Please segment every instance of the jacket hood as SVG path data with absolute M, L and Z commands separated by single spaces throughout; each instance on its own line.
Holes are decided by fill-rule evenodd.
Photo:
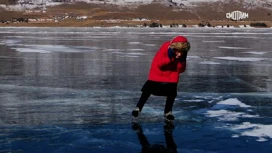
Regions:
M 189 51 L 190 47 L 190 43 L 188 42 L 187 38 L 186 38 L 182 36 L 176 36 L 170 43 L 169 48 L 173 49 L 172 50 L 176 49 L 178 50 L 182 50 Z
M 176 36 L 176 37 L 172 39 L 170 44 L 180 42 L 186 42 L 187 44 L 188 41 L 186 37 L 182 36 Z

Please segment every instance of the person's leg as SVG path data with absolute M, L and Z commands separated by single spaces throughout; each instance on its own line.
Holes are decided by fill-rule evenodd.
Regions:
M 166 118 L 170 120 L 174 120 L 174 116 L 172 114 L 172 109 L 175 99 L 177 95 L 176 92 L 175 94 L 171 94 L 166 97 L 166 102 L 164 112 Z
M 166 98 L 166 102 L 164 112 L 165 114 L 172 111 L 172 109 L 176 96 L 176 94 L 171 94 L 173 95 L 168 95 Z
M 140 112 L 147 101 L 151 94 L 149 93 L 142 92 L 141 96 L 138 102 L 136 108 L 137 106 L 140 110 Z
M 137 117 L 141 111 L 143 107 L 147 101 L 151 94 L 150 93 L 142 92 L 141 96 L 136 106 L 136 108 L 132 111 L 132 115 L 135 117 Z

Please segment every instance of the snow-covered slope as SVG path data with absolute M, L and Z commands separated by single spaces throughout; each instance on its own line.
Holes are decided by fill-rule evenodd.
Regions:
M 154 2 L 164 2 L 177 3 L 175 4 L 180 5 L 191 6 L 196 5 L 199 3 L 204 3 L 202 2 L 209 3 L 219 2 L 226 3 L 235 3 L 235 2 L 248 4 L 252 6 L 271 6 L 272 4 L 272 0 L 71 0 L 76 2 L 83 1 L 89 3 L 99 3 L 112 4 L 123 5 L 135 3 L 136 4 L 148 4 Z M 47 0 L 50 1 L 52 0 Z
M 252 5 L 253 6 L 262 6 L 266 5 L 267 6 L 272 5 L 272 0 L 70 0 L 70 2 L 77 2 L 96 3 L 111 4 L 124 5 L 139 4 L 148 4 L 154 2 L 166 2 L 175 3 L 179 5 L 181 4 L 187 6 L 196 5 L 199 3 L 207 2 L 208 3 L 220 2 L 225 3 L 233 3 L 238 2 Z M 19 3 L 29 3 L 36 4 L 47 3 L 45 4 L 53 3 L 57 1 L 62 1 L 60 0 L 18 0 Z M 65 1 L 67 2 L 67 0 L 62 0 Z
M 137 4 L 148 4 L 154 2 L 163 2 L 174 3 L 178 5 L 187 6 L 193 6 L 198 4 L 199 3 L 212 3 L 216 2 L 229 3 L 243 3 L 246 5 L 250 6 L 254 6 L 265 7 L 272 6 L 272 0 L 72 0 L 76 2 L 81 1 L 83 1 L 89 3 L 103 3 L 108 4 L 127 5 L 131 5 L 132 3 Z
M 161 3 L 166 5 L 170 5 L 178 7 L 192 7 L 200 5 L 204 3 L 212 3 L 219 2 L 223 4 L 232 4 L 234 5 L 238 3 L 243 4 L 244 8 L 251 9 L 258 7 L 268 8 L 272 9 L 272 0 L 62 0 L 64 4 L 68 2 L 66 1 L 70 1 L 70 3 L 78 2 L 82 2 L 100 4 L 113 4 L 123 6 L 135 6 L 144 5 L 152 3 Z M 48 6 L 62 4 L 61 0 L 18 0 L 18 4 L 16 5 L 9 6 L 5 5 L 0 5 L 0 7 L 2 7 L 11 10 L 9 9 L 21 10 L 27 8 L 45 7 Z

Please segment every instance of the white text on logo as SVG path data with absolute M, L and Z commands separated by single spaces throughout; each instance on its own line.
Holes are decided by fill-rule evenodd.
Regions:
M 249 14 L 244 12 L 238 11 L 234 11 L 232 12 L 226 13 L 226 18 L 238 21 L 239 20 L 245 19 L 249 17 Z

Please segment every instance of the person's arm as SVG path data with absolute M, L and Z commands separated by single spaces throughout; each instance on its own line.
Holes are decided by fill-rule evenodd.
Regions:
M 164 43 L 160 49 L 159 50 L 155 58 L 157 66 L 160 68 L 162 68 L 170 63 L 174 61 L 174 60 L 175 55 L 173 51 L 171 54 L 171 51 L 170 53 L 168 49 L 169 45 L 170 44 Z
M 186 70 L 186 66 L 187 54 L 189 52 L 185 51 L 187 52 L 184 52 L 180 58 L 176 60 L 179 60 L 177 61 L 181 63 L 181 67 L 180 68 L 179 66 L 177 71 L 180 73 L 182 73 Z
M 186 69 L 186 61 L 185 61 L 181 63 L 181 67 L 178 67 L 177 71 L 180 73 L 183 73 Z
M 187 53 L 189 52 L 186 51 L 185 50 L 179 59 L 176 59 L 181 63 L 186 62 L 187 58 Z

